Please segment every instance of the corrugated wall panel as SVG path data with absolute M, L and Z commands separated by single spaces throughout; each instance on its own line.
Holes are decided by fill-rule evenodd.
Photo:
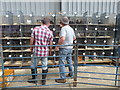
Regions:
M 7 6 L 6 8 L 6 2 L 2 2 L 3 10 L 4 12 L 8 11 L 6 10 Z
M 21 2 L 16 2 L 16 7 L 17 11 L 21 11 L 22 6 L 21 8 Z
M 71 15 L 71 11 L 73 16 L 75 14 L 72 12 L 76 12 L 77 10 L 78 14 L 79 15 L 83 15 L 84 12 L 88 11 L 88 15 L 92 15 L 93 13 L 98 12 L 99 14 L 107 12 L 106 13 L 108 14 L 117 13 L 117 4 L 116 0 L 109 0 L 109 3 L 108 0 L 96 0 L 98 1 L 94 0 L 77 0 L 71 1 L 73 0 L 67 0 L 70 2 L 64 2 L 64 0 L 62 0 L 62 11 L 64 12 L 68 12 L 68 15 Z
M 36 14 L 37 16 L 41 15 L 41 6 L 40 2 L 36 2 Z
M 85 2 L 82 2 L 82 14 L 86 11 L 85 8 Z
M 96 0 L 67 0 L 70 2 L 66 2 L 63 0 L 61 0 L 62 4 L 61 3 L 62 7 L 62 11 L 61 9 L 62 12 L 66 12 L 68 15 L 72 15 L 75 13 L 73 12 L 78 12 L 78 15 L 84 15 L 82 14 L 86 11 L 88 11 L 88 15 L 92 15 L 95 12 L 99 12 L 99 14 L 106 12 L 109 14 L 112 13 L 118 13 L 116 12 L 120 10 L 117 10 L 117 4 L 116 0 L 110 0 L 111 2 L 106 1 L 108 0 L 97 0 L 97 3 Z M 38 16 L 44 15 L 48 15 L 49 12 L 53 13 L 58 12 L 60 11 L 60 3 L 58 2 L 50 2 L 50 0 L 44 0 L 43 2 L 39 2 L 39 0 L 29 0 L 32 2 L 27 2 L 27 0 L 24 0 L 24 3 L 23 0 L 20 0 L 23 2 L 18 2 L 17 0 L 13 0 L 16 1 L 17 2 L 12 2 L 13 1 L 11 0 L 8 1 L 12 1 L 10 2 L 3 2 L 3 0 L 2 1 L 2 3 L 1 7 L 2 7 L 0 11 L 3 9 L 5 11 L 10 11 L 14 13 L 15 15 L 18 9 L 19 10 L 23 12 L 25 14 L 23 15 L 28 15 L 32 12 L 35 13 L 33 14 L 37 16 L 40 15 Z
M 88 11 L 88 15 L 90 15 L 89 7 L 90 3 L 88 2 L 86 2 L 86 11 Z
M 50 2 L 49 4 L 49 0 L 48 1 L 48 3 L 47 1 L 45 5 L 47 6 L 45 6 L 46 8 L 46 15 L 50 15 L 49 14 L 51 10 L 49 7 L 49 5 L 51 5 L 51 4 Z M 55 5 L 54 4 L 54 6 L 55 6 Z M 55 7 L 55 9 L 56 9 L 56 8 Z
M 71 1 L 73 2 L 73 10 L 72 14 L 74 15 L 74 12 L 77 12 L 77 4 L 76 0 Z
M 21 10 L 25 13 L 26 11 L 26 15 L 29 15 L 32 11 L 31 2 L 25 2 L 25 9 Z M 23 1 L 23 3 L 24 3 L 24 2 Z M 35 9 L 34 8 L 34 10 L 35 10 Z
M 117 6 L 118 2 L 115 2 L 115 6 L 114 13 L 117 13 Z
M 11 2 L 6 2 L 6 11 L 11 11 Z
M 29 2 L 26 6 L 26 2 L 21 2 L 21 8 L 22 6 L 21 11 L 25 14 L 23 15 L 27 15 L 29 11 L 28 9 L 27 11 L 27 5 L 29 5 Z
M 71 2 L 68 3 L 68 10 L 67 11 L 69 12 L 66 12 L 70 14 L 68 15 L 72 15 L 72 7 L 73 9 L 72 1 L 70 0 Z
M 35 16 L 36 14 L 36 2 L 32 2 L 31 6 L 31 10 L 34 14 Z M 27 1 L 27 3 L 28 3 L 28 2 Z
M 96 2 L 94 4 L 94 11 L 93 12 L 96 13 L 94 12 L 98 12 L 98 7 L 99 5 L 98 4 L 100 3 Z M 90 14 L 92 15 L 93 13 Z
M 120 2 L 119 0 L 117 8 L 117 12 L 120 13 Z
M 16 6 L 16 2 L 12 2 L 11 5 L 11 11 L 14 15 L 18 14 L 15 12 L 17 11 Z
M 47 9 L 46 13 L 49 14 L 47 13 L 55 14 L 55 10 L 58 9 L 54 6 L 56 6 L 56 4 L 52 2 L 50 2 L 46 4 L 50 6 L 48 7 L 47 7 L 46 11 Z

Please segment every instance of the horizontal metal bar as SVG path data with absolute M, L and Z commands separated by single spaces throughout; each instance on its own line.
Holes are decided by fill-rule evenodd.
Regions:
M 40 85 L 28 86 L 24 86 L 12 87 L 4 87 L 7 88 L 22 88 L 33 87 L 38 86 L 36 87 L 41 86 L 47 86 L 60 85 L 70 84 L 72 83 L 61 83 L 57 84 L 52 84 L 44 85 Z
M 111 79 L 99 78 L 89 77 L 85 77 L 77 76 L 77 78 L 83 78 L 94 79 L 101 80 L 105 80 L 116 81 L 120 81 L 120 80 L 115 79 Z
M 54 74 L 67 73 L 71 73 L 69 72 L 58 72 L 54 73 L 43 73 L 37 74 L 39 73 L 35 74 L 27 74 L 15 75 L 4 75 L 4 77 L 8 77 L 15 76 L 25 76 L 38 75 L 42 75 L 46 74 L 49 75 Z M 0 77 L 2 77 L 1 75 Z
M 103 73 L 93 72 L 88 72 L 80 71 L 76 71 L 79 73 L 89 73 L 94 74 L 98 74 L 111 75 L 120 75 L 120 74 L 107 73 Z
M 103 67 L 120 67 L 120 66 L 110 66 L 102 65 L 98 65 L 86 64 L 78 64 L 78 66 L 96 66 L 100 67 L 98 66 Z
M 35 81 L 42 80 L 50 80 L 61 79 L 59 78 L 51 78 L 47 79 L 33 79 L 29 81 L 34 81 L 37 80 Z M 15 81 L 4 81 L 7 82 L 25 82 L 29 80 L 17 80 Z M 71 79 L 73 77 L 65 77 L 67 78 L 62 78 L 65 79 Z
M 77 82 L 77 83 L 82 84 L 87 84 L 92 85 L 105 86 L 110 86 L 115 87 L 117 86 L 113 85 L 102 84 L 90 83 L 81 82 Z
M 119 47 L 119 45 L 102 45 L 90 44 L 76 44 L 79 46 L 108 46 L 115 47 Z
M 113 58 L 119 58 L 119 56 L 103 56 L 91 55 L 79 55 L 77 56 L 81 56 L 94 57 L 100 57 Z
M 41 47 L 50 47 L 53 46 L 51 47 L 60 46 L 76 46 L 74 45 L 83 46 L 108 46 L 115 47 L 119 47 L 119 45 L 102 45 L 90 44 L 73 44 L 71 45 L 23 45 L 11 46 L 0 46 L 3 47 L 36 47 L 34 46 Z
M 38 57 L 40 56 L 27 57 L 4 57 L 4 59 L 19 59 L 32 58 L 36 58 L 49 57 L 61 57 L 61 55 L 60 55 L 56 56 L 42 56 Z M 62 55 L 63 56 L 70 56 L 68 55 Z M 71 57 L 74 56 L 76 55 L 71 55 Z
M 21 66 L 21 67 L 4 67 L 5 69 L 8 69 L 9 68 L 9 69 L 18 69 L 19 68 L 19 69 L 22 69 L 22 68 L 32 68 L 31 66 Z M 58 67 L 58 66 L 62 66 L 62 65 L 49 65 L 47 67 Z M 46 66 L 36 66 L 37 68 L 46 67 Z M 71 64 L 65 64 L 66 67 L 67 65 L 71 65 Z M 73 65 L 73 64 L 72 64 Z
M 45 56 L 37 57 L 39 56 L 28 57 L 4 57 L 4 59 L 18 59 L 19 58 L 19 59 L 32 58 L 34 57 L 35 58 L 48 57 L 61 57 L 61 55 L 57 55 L 59 56 Z M 102 56 L 90 55 L 79 55 L 77 56 L 81 56 L 94 57 L 100 57 L 113 58 L 119 58 L 119 56 Z M 66 55 L 64 56 L 68 56 L 70 55 Z M 70 56 L 74 56 L 76 55 L 72 55 Z
M 3 47 L 50 47 L 63 46 L 75 46 L 75 44 L 70 44 L 72 45 L 22 45 L 10 46 L 0 46 Z

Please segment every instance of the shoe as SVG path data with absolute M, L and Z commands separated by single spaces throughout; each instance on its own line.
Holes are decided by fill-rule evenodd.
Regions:
M 71 77 L 70 74 L 67 74 L 66 77 Z
M 45 85 L 46 84 L 46 80 L 42 80 L 42 85 Z
M 48 69 L 45 70 L 42 70 L 42 75 L 43 73 L 42 78 L 42 79 L 46 79 L 47 74 L 43 74 L 48 72 Z M 43 80 L 41 81 L 43 86 L 44 85 L 46 84 L 46 80 Z
M 37 83 L 37 81 L 35 81 L 32 79 L 28 79 L 28 81 L 26 82 L 33 83 Z
M 70 73 L 65 76 L 67 77 L 74 77 L 70 75 Z
M 65 83 L 66 81 L 66 79 L 56 79 L 55 82 L 60 83 Z
M 30 83 L 37 83 L 37 81 L 33 79 L 36 79 L 37 77 L 37 75 L 32 75 L 32 78 L 30 80 L 29 78 L 27 82 Z M 35 71 L 37 74 L 37 68 L 33 69 L 31 69 L 31 74 L 35 74 Z

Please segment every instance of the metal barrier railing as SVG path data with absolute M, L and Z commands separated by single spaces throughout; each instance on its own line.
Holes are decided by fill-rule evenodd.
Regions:
M 106 58 L 111 59 L 111 61 L 114 59 L 116 59 L 116 63 L 115 66 L 101 65 L 87 64 L 78 64 L 78 66 L 86 66 L 90 67 L 94 66 L 101 67 L 106 67 L 110 68 L 111 67 L 115 68 L 115 73 L 110 73 L 102 72 L 88 71 L 81 71 L 77 69 L 77 72 L 80 73 L 85 73 L 95 75 L 106 75 L 115 76 L 115 79 L 107 78 L 101 78 L 93 76 L 92 77 L 88 76 L 90 77 L 86 76 L 81 76 L 77 75 L 77 78 L 85 78 L 93 80 L 106 80 L 106 82 L 109 81 L 114 81 L 114 84 L 110 85 L 111 84 L 107 84 L 99 83 L 99 81 L 95 83 L 84 82 L 80 81 L 82 82 L 78 81 L 79 84 L 88 84 L 92 85 L 107 86 L 114 86 L 112 87 L 116 86 L 114 87 L 118 86 L 118 87 L 120 86 L 116 84 L 119 84 L 116 82 L 120 81 L 118 78 L 118 77 L 120 74 L 118 72 L 120 66 L 119 65 L 119 55 L 118 54 L 115 56 L 112 55 L 114 54 L 110 55 L 105 55 L 105 54 L 100 56 L 95 54 L 96 55 L 89 55 L 85 54 L 87 55 L 83 54 L 85 55 L 77 55 L 79 56 L 88 57 L 92 58 L 90 57 L 95 58 L 93 57 L 98 58 Z M 110 47 L 114 47 L 112 48 L 117 47 L 117 50 L 119 46 L 117 45 L 98 45 L 84 44 L 78 44 L 78 48 L 80 46 L 88 46 L 92 47 L 96 46 L 97 48 L 97 46 L 102 47 L 104 46 L 105 48 L 105 46 Z M 103 50 L 104 52 L 104 49 Z
M 3 63 L 2 68 L 2 73 L 3 71 L 2 77 L 3 79 L 1 83 L 8 83 L 13 82 L 11 83 L 20 82 L 24 82 L 29 81 L 24 79 L 25 80 L 18 80 L 10 81 L 6 81 L 5 82 L 4 77 L 15 77 L 24 76 L 39 75 L 45 75 L 43 74 L 51 75 L 65 73 L 71 73 L 69 72 L 63 72 L 49 73 L 36 73 L 35 71 L 35 74 L 27 74 L 13 75 L 4 75 L 4 71 L 6 68 L 13 69 L 17 69 L 15 68 L 19 69 L 32 68 L 31 66 L 27 66 L 15 67 L 7 67 L 9 66 L 5 67 L 4 64 L 4 59 L 23 59 L 28 58 L 32 59 L 34 57 L 35 58 L 37 58 L 37 56 L 33 56 L 33 57 L 4 57 L 2 61 L 2 65 Z M 30 85 L 25 86 L 27 85 L 23 86 L 25 85 L 20 86 L 6 87 L 4 84 L 4 88 L 18 88 L 29 87 L 44 86 L 61 85 L 62 84 L 52 84 L 40 85 L 36 83 L 34 84 L 36 85 L 32 85 L 28 86 Z M 50 80 L 61 79 L 59 78 L 49 78 L 45 79 L 34 79 L 30 81 L 33 81 L 46 80 Z M 48 47 L 53 46 L 51 47 L 58 46 L 71 46 L 71 45 L 48 45 Z M 54 57 L 54 58 L 58 57 L 62 57 L 58 55 L 57 56 L 44 56 L 48 58 L 53 58 Z M 60 65 L 49 65 L 46 67 L 58 67 L 62 65 Z M 21 46 L 3 46 L 4 47 L 21 47 Z M 45 66 L 43 66 L 38 66 L 35 68 L 41 68 Z M 65 77 L 67 78 L 62 78 L 65 79 L 74 78 L 72 77 Z M 66 84 L 71 84 L 71 82 L 66 82 L 68 83 L 63 83 Z M 24 46 L 22 46 L 22 47 L 31 47 L 26 45 Z M 70 64 L 65 64 L 65 66 L 68 66 L 72 64 Z M 73 55 L 70 56 L 74 58 L 74 53 Z M 47 47 L 45 46 L 39 46 L 42 47 Z M 72 45 L 72 47 L 73 46 L 75 45 Z
M 7 87 L 4 85 L 5 86 L 1 88 L 15 88 L 32 87 L 45 86 L 62 85 L 67 84 L 71 84 L 75 87 L 79 84 L 86 84 L 93 85 L 106 86 L 110 86 L 117 87 L 119 86 L 117 82 L 120 81 L 118 78 L 118 77 L 120 74 L 118 73 L 119 65 L 119 57 L 118 55 L 114 56 L 113 55 L 109 56 L 110 55 L 105 55 L 105 54 L 101 56 L 94 54 L 96 55 L 84 55 L 86 54 L 80 55 L 79 52 L 78 47 L 81 46 L 89 46 L 94 47 L 94 46 L 98 47 L 97 46 L 101 47 L 104 46 L 115 47 L 119 48 L 118 47 L 117 45 L 99 45 L 79 44 L 75 44 L 71 46 L 75 46 L 74 47 L 74 51 L 73 49 L 74 52 L 72 56 L 74 58 L 73 62 L 74 61 L 73 65 L 74 67 L 74 76 L 72 77 L 67 77 L 63 79 L 69 79 L 73 78 L 74 79 L 70 82 L 62 83 L 57 84 L 59 83 L 52 84 L 40 85 L 37 83 L 35 83 L 35 85 L 18 86 L 14 86 L 10 87 L 12 86 Z M 4 75 L 4 70 L 8 68 L 11 69 L 20 69 L 31 68 L 31 66 L 27 66 L 15 67 L 5 67 L 4 64 L 4 59 L 8 59 L 9 58 L 13 59 L 22 58 L 22 59 L 27 58 L 33 58 L 31 57 L 5 57 L 3 58 L 4 57 L 0 58 L 2 62 L 2 76 L 1 75 L 0 77 L 2 77 L 2 81 L 3 82 L 0 82 L 1 83 L 10 83 L 21 82 L 22 85 L 22 82 L 25 82 L 29 80 L 25 79 L 23 80 L 19 79 L 21 80 L 6 81 L 5 82 L 4 77 L 14 77 L 25 76 L 38 75 L 42 75 L 44 74 L 42 73 L 28 74 L 11 75 Z M 116 65 L 114 66 L 103 65 L 87 64 L 88 63 L 83 64 L 79 64 L 78 56 L 82 56 L 83 58 L 86 57 L 90 57 L 94 58 L 92 57 L 103 58 L 110 58 L 111 60 L 116 59 L 117 61 L 116 60 Z M 115 69 L 115 73 L 98 72 L 90 71 L 82 71 L 78 69 L 81 66 L 86 66 L 90 67 L 94 66 L 101 67 L 114 67 Z M 99 80 L 114 81 L 114 86 L 112 83 L 112 85 L 100 83 L 83 82 L 81 80 L 77 80 L 80 78 L 96 80 Z M 82 76 L 78 75 L 83 73 L 86 74 L 104 75 L 110 75 L 115 77 L 115 79 L 107 78 L 94 77 Z M 47 80 L 52 80 L 59 79 L 61 78 L 54 78 L 40 79 L 36 78 L 38 79 L 33 79 L 33 81 L 36 80 L 36 81 Z M 53 73 L 43 73 L 45 74 L 50 75 L 65 73 L 70 73 L 68 72 L 55 72 Z M 62 65 L 49 65 L 46 67 L 59 67 Z M 55 47 L 58 46 L 67 46 L 65 45 L 48 45 L 48 47 L 51 46 Z M 62 57 L 58 55 L 56 56 L 45 56 L 49 58 L 50 57 L 54 58 L 58 57 Z M 37 68 L 41 68 L 44 66 L 37 66 Z M 27 45 L 23 46 L 22 47 L 31 47 Z M 68 66 L 72 64 L 70 64 L 65 64 L 65 66 Z M 5 47 L 14 47 L 12 46 L 2 46 Z M 16 47 L 20 47 L 22 46 L 13 46 Z M 43 47 L 45 46 L 41 46 L 39 47 Z M 72 45 L 68 45 L 70 46 Z M 35 56 L 34 58 L 36 58 Z

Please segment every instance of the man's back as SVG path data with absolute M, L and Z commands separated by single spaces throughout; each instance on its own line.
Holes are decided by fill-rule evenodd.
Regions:
M 36 38 L 35 39 L 35 43 L 34 41 L 35 45 L 45 45 L 41 47 L 35 46 L 34 51 L 36 54 L 36 56 L 48 56 L 48 47 L 45 46 L 50 44 L 49 43 L 53 40 L 53 36 L 52 33 L 49 28 L 45 25 L 42 25 L 38 27 L 35 27 L 33 32 L 32 33 L 32 37 Z
M 62 45 L 68 45 L 73 44 L 73 39 L 74 41 L 75 35 L 74 31 L 69 25 L 65 25 L 67 26 L 62 27 L 60 34 L 60 37 L 64 36 L 65 38 L 65 40 Z M 63 46 L 65 47 L 61 47 L 64 48 L 72 48 L 72 46 Z
M 49 29 L 48 27 L 41 25 L 43 26 L 37 27 L 35 29 L 35 45 L 48 45 L 50 41 L 52 38 L 52 33 Z

